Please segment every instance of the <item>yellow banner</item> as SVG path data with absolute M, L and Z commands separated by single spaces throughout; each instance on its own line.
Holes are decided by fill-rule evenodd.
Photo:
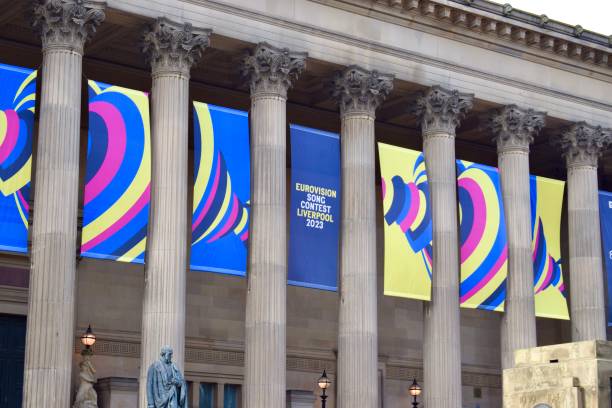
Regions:
M 426 203 L 430 200 L 424 158 L 420 152 L 378 143 L 382 183 L 384 222 L 384 293 L 386 295 L 425 300 L 431 300 L 431 288 L 432 228 L 430 212 Z

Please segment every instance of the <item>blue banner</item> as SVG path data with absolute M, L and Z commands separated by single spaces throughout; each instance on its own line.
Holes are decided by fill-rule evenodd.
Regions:
M 0 81 L 3 85 L 0 89 L 0 250 L 23 253 L 27 252 L 28 226 L 33 135 L 35 111 L 36 81 L 36 71 L 29 69 L 0 64 Z
M 246 276 L 246 269 L 249 222 L 250 190 L 249 130 L 248 113 L 198 102 L 194 102 L 194 185 L 192 227 L 191 269 L 194 270 Z
M 612 193 L 608 192 L 600 191 L 599 196 L 600 222 L 601 226 L 602 250 L 606 272 L 608 292 L 608 326 L 612 326 Z
M 294 125 L 290 125 L 291 149 L 291 192 L 289 258 L 288 284 L 332 291 L 337 291 L 338 252 L 340 215 L 340 150 L 339 135 Z

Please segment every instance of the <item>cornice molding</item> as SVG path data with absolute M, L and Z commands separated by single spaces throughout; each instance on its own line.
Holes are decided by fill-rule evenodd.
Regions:
M 440 30 L 451 28 L 473 33 L 482 38 L 487 38 L 496 43 L 506 43 L 511 46 L 527 47 L 545 54 L 554 55 L 570 63 L 578 62 L 607 69 L 612 69 L 612 35 L 610 38 L 585 30 L 578 26 L 571 26 L 550 20 L 545 16 L 536 16 L 513 9 L 504 11 L 503 6 L 482 0 L 475 0 L 470 6 L 443 0 L 310 0 L 328 5 L 345 4 L 367 10 L 367 15 L 375 18 L 377 12 L 389 15 L 407 21 L 416 21 L 435 27 Z M 467 4 L 471 1 L 460 1 Z M 485 2 L 491 6 L 485 7 Z M 502 7 L 498 12 L 496 7 Z

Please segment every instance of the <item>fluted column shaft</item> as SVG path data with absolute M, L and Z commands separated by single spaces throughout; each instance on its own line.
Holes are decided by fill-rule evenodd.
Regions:
M 423 149 L 426 165 L 430 196 L 433 232 L 432 286 L 431 301 L 424 304 L 424 343 L 423 348 L 424 362 L 425 406 L 444 408 L 452 407 L 457 408 L 461 407 L 461 353 L 459 291 L 459 266 L 455 148 L 454 134 L 439 132 L 431 132 L 423 135 Z
M 190 69 L 208 43 L 209 30 L 195 30 L 189 25 L 181 25 L 165 19 L 158 19 L 145 33 L 145 49 L 151 61 L 152 71 L 151 114 L 151 190 L 142 320 L 142 337 L 139 388 L 139 407 L 145 408 L 153 403 L 146 398 L 147 371 L 151 364 L 159 359 L 161 347 L 168 345 L 173 349 L 173 361 L 182 372 L 184 368 L 185 338 L 186 277 L 188 269 L 188 233 L 189 228 L 188 207 L 188 145 L 189 87 Z
M 378 407 L 378 390 L 377 367 L 378 363 L 377 320 L 377 290 L 375 180 L 375 144 L 374 117 L 363 112 L 347 112 L 342 117 L 341 142 L 342 187 L 340 297 L 338 348 L 338 407 Z
M 514 367 L 514 351 L 537 346 L 534 294 L 534 287 L 533 266 L 531 244 L 531 228 L 529 166 L 529 151 L 517 150 L 499 152 L 498 162 L 508 241 L 508 272 L 506 284 L 506 296 L 504 316 L 502 316 L 501 329 L 502 369 Z
M 249 285 L 246 304 L 245 377 L 244 401 L 247 407 L 284 407 L 286 384 L 286 287 L 287 282 L 286 209 L 286 100 L 283 96 L 264 92 L 252 94 L 251 118 L 252 194 L 251 215 L 252 219 L 249 251 Z
M 448 408 L 460 408 L 462 404 L 460 319 L 459 298 L 459 249 L 457 207 L 457 191 L 455 145 L 455 130 L 461 118 L 472 105 L 472 96 L 435 86 L 431 88 L 416 101 L 415 113 L 421 117 L 421 125 L 423 136 L 423 149 L 429 186 L 433 232 L 432 285 L 431 301 L 424 304 L 424 343 L 423 347 L 424 371 L 424 403 L 425 407 Z
M 141 370 L 140 375 L 141 396 L 146 395 L 145 391 L 147 370 L 150 364 L 158 359 L 161 347 L 169 344 L 173 349 L 173 360 L 181 370 L 184 366 L 185 332 L 185 310 L 187 259 L 187 250 L 188 246 L 186 230 L 188 223 L 187 199 L 188 143 L 188 100 L 189 76 L 164 72 L 154 74 L 151 95 L 151 143 L 152 163 L 150 208 L 142 324 Z M 147 407 L 144 400 L 140 407 Z
M 570 257 L 569 262 L 570 274 L 572 341 L 601 340 L 606 340 L 606 318 L 604 289 L 605 285 L 602 263 L 600 226 L 599 220 L 597 167 L 589 166 L 573 165 L 568 163 L 567 183 L 568 193 L 569 251 Z
M 612 129 L 604 129 L 581 122 L 564 129 L 557 142 L 561 148 L 567 164 L 567 178 L 569 243 L 570 295 L 572 333 L 572 341 L 606 340 L 606 319 L 603 270 L 602 265 L 601 240 L 598 199 L 598 184 L 597 171 L 598 157 L 612 141 Z
M 378 384 L 377 270 L 376 251 L 375 132 L 375 111 L 392 89 L 393 77 L 351 65 L 335 77 L 334 94 L 340 104 L 341 118 L 341 156 L 342 190 L 340 277 L 340 293 L 337 376 L 338 383 L 337 394 L 338 408 L 358 407 L 363 408 L 374 408 L 378 406 L 379 391 Z
M 39 129 L 33 215 L 30 281 L 25 358 L 23 408 L 65 408 L 71 405 L 71 375 L 74 339 L 77 230 L 82 61 L 83 45 L 93 26 L 103 21 L 102 5 L 86 1 L 81 6 L 66 0 L 58 7 L 52 3 L 37 4 L 34 9 L 34 23 L 42 32 L 43 52 Z M 72 22 L 60 28 L 55 18 L 70 17 L 81 12 L 88 9 L 93 14 L 79 23 Z
M 514 351 L 521 349 L 536 347 L 537 343 L 534 295 L 534 281 L 531 242 L 531 217 L 529 161 L 529 147 L 535 135 L 544 125 L 545 113 L 527 109 L 522 109 L 514 105 L 508 105 L 491 112 L 487 124 L 497 143 L 498 163 L 508 243 L 506 293 L 505 307 L 501 322 L 502 369 L 514 367 Z
M 243 73 L 250 80 L 251 92 L 251 172 L 252 188 L 249 241 L 248 278 L 245 331 L 245 362 L 244 403 L 246 408 L 284 408 L 286 403 L 286 296 L 287 274 L 286 177 L 286 94 L 292 80 L 303 68 L 306 55 L 277 48 L 265 43 L 260 43 L 244 58 Z

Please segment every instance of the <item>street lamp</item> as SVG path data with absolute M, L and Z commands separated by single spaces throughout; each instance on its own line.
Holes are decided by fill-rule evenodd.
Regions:
M 417 397 L 421 394 L 422 390 L 421 386 L 417 383 L 416 379 L 417 378 L 413 379 L 413 382 L 409 388 L 409 392 L 413 399 L 412 405 L 414 408 L 418 407 Z
M 86 347 L 82 354 L 93 354 L 91 347 L 95 344 L 96 340 L 96 337 L 91 328 L 90 324 L 84 334 L 80 337 L 82 344 Z
M 321 398 L 322 402 L 322 408 L 326 408 L 326 398 L 327 400 L 326 390 L 331 384 L 331 382 L 327 376 L 326 374 L 326 370 L 325 369 L 322 375 L 318 380 L 318 385 L 322 392 Z

